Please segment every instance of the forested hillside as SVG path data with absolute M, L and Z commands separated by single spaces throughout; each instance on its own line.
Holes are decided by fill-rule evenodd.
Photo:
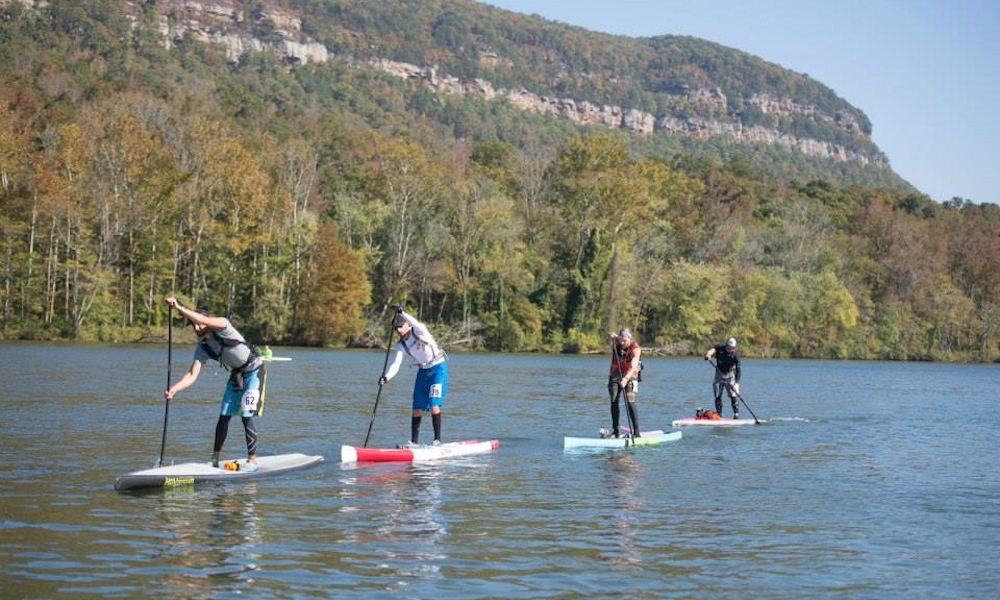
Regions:
M 430 324 L 448 349 L 565 352 L 603 350 L 606 331 L 628 325 L 649 351 L 688 355 L 733 335 L 750 356 L 967 360 L 1000 358 L 1000 207 L 957 199 L 939 205 L 900 181 L 868 138 L 868 119 L 815 81 L 699 40 L 669 37 L 637 40 L 592 33 L 459 0 L 307 1 L 235 3 L 237 10 L 196 26 L 182 7 L 196 3 L 52 0 L 38 9 L 0 1 L 0 143 L 3 339 L 164 340 L 168 294 L 235 321 L 258 342 L 333 346 L 384 344 L 389 304 L 403 304 Z M 523 98 L 563 98 L 655 115 L 650 129 L 585 122 L 514 101 Z M 481 77 L 496 97 L 446 89 L 438 72 L 466 83 Z M 325 60 L 293 59 L 289 42 L 330 53 Z M 391 70 L 399 63 L 437 69 L 428 77 L 402 77 Z M 717 89 L 714 103 L 684 103 L 694 89 Z M 675 133 L 675 122 L 722 132 L 708 137 Z M 728 135 L 758 127 L 760 140 Z M 773 113 L 772 99 L 790 112 Z

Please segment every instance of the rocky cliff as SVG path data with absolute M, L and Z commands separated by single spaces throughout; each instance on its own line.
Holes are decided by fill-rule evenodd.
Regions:
M 687 89 L 671 97 L 671 104 L 685 110 L 656 115 L 625 106 L 600 105 L 582 99 L 550 97 L 533 93 L 523 88 L 513 89 L 498 88 L 491 82 L 482 78 L 461 79 L 439 71 L 436 66 L 412 64 L 374 57 L 361 64 L 422 85 L 442 94 L 478 96 L 485 101 L 505 101 L 517 109 L 569 120 L 579 124 L 626 130 L 640 136 L 655 135 L 659 133 L 705 139 L 719 137 L 746 144 L 775 144 L 806 155 L 836 161 L 887 166 L 884 155 L 853 150 L 834 143 L 798 136 L 760 125 L 747 126 L 731 113 L 727 96 L 718 88 Z M 289 66 L 314 62 L 350 59 L 337 56 L 303 32 L 301 19 L 294 14 L 264 2 L 250 4 L 237 0 L 160 0 L 156 5 L 156 25 L 165 46 L 170 47 L 188 36 L 204 42 L 223 46 L 230 60 L 236 62 L 245 52 L 257 52 L 269 48 L 278 52 Z M 826 114 L 814 107 L 760 92 L 743 100 L 743 104 L 757 109 L 761 114 L 784 118 L 802 116 L 825 123 L 853 137 L 868 137 L 850 113 Z M 507 59 L 490 51 L 481 51 L 478 60 L 485 65 L 502 63 Z M 123 0 L 133 23 L 138 27 L 140 8 L 135 1 Z M 44 0 L 16 0 L 27 6 L 36 8 L 44 4 Z

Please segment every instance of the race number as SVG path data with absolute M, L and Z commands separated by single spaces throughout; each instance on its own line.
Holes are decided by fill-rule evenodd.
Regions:
M 255 388 L 246 390 L 242 397 L 241 404 L 242 402 L 242 410 L 244 414 L 252 414 L 256 412 L 259 404 L 259 390 Z

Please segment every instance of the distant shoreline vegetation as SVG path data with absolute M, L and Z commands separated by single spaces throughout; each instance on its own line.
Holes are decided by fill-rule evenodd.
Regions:
M 53 0 L 37 13 L 12 3 L 0 9 L 0 197 L 0 339 L 128 343 L 167 340 L 167 294 L 214 314 L 229 316 L 255 343 L 314 347 L 385 347 L 389 305 L 400 304 L 430 324 L 447 348 L 467 351 L 573 353 L 603 352 L 608 331 L 628 326 L 644 346 L 671 356 L 692 356 L 733 335 L 750 357 L 991 362 L 1000 359 L 1000 207 L 957 198 L 941 205 L 912 190 L 866 183 L 860 176 L 786 150 L 709 140 L 701 146 L 666 136 L 642 138 L 519 111 L 503 103 L 440 94 L 377 71 L 338 64 L 291 66 L 266 48 L 231 62 L 224 49 L 180 35 L 168 49 L 149 25 L 160 18 L 153 3 L 126 19 L 123 2 Z M 493 79 L 505 86 L 529 73 L 539 55 L 558 61 L 601 37 L 491 12 L 489 27 L 465 31 L 460 20 L 442 22 L 432 49 L 459 75 L 476 71 L 457 62 L 467 35 L 495 36 L 498 54 L 523 58 Z M 434 56 L 413 57 L 412 21 L 382 19 L 366 39 L 381 52 L 399 43 L 398 59 L 433 65 Z M 602 82 L 617 41 L 567 72 L 592 76 L 554 84 L 559 97 L 573 97 L 584 82 Z M 442 6 L 479 11 L 473 3 L 428 0 L 413 19 L 430 19 Z M 361 11 L 402 10 L 402 2 L 352 3 Z M 357 36 L 323 41 L 327 46 L 359 44 Z M 724 66 L 732 55 L 692 58 Z M 643 106 L 650 99 L 640 94 L 620 105 Z M 302 28 L 311 30 L 319 17 L 304 13 Z M 176 319 L 172 330 L 178 344 L 186 331 Z M 555 67 L 540 61 L 538 74 Z

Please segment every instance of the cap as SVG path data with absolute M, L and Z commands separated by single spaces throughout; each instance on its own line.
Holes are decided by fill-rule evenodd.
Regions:
M 725 346 L 735 348 L 737 345 L 735 338 L 729 338 L 726 342 Z
M 396 328 L 402 325 L 407 323 L 406 319 L 404 318 L 402 314 L 396 314 L 393 319 L 393 328 Z
M 621 329 L 618 335 L 619 339 L 623 339 L 627 340 L 632 339 L 631 332 L 627 329 Z

